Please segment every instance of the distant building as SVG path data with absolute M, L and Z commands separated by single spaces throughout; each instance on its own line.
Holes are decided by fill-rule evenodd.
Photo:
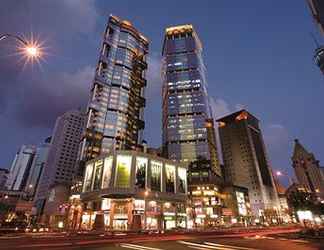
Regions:
M 292 159 L 291 157 L 293 167 L 299 184 L 303 186 L 311 192 L 324 199 L 324 182 L 322 176 L 321 169 L 319 165 L 319 161 L 315 157 L 313 153 L 307 151 L 300 142 L 296 138 L 295 142 L 293 154 Z
M 31 167 L 29 176 L 27 180 L 27 183 L 24 190 L 29 199 L 33 199 L 37 190 L 40 179 L 40 178 L 45 167 L 51 143 L 51 137 L 47 137 L 44 142 L 37 146 L 35 156 Z
M 36 151 L 36 146 L 32 145 L 23 145 L 16 154 L 15 158 L 11 166 L 9 176 L 7 183 L 8 190 L 22 191 L 25 189 L 30 172 Z
M 49 216 L 58 211 L 59 205 L 67 201 L 68 199 L 70 187 L 72 182 L 72 178 L 75 172 L 75 167 L 78 153 L 78 149 L 81 138 L 81 135 L 85 120 L 84 114 L 80 111 L 73 110 L 65 113 L 61 116 L 57 118 L 52 136 L 51 146 L 49 150 L 47 160 L 45 163 L 45 167 L 41 176 L 40 183 L 36 193 L 35 202 L 38 214 L 44 214 L 47 220 Z M 65 192 L 61 190 L 65 188 Z M 62 195 L 57 195 L 59 193 Z
M 311 11 L 312 17 L 313 15 L 314 20 L 318 26 L 320 31 L 324 36 L 324 4 L 323 0 L 307 0 L 308 2 L 309 7 Z
M 249 192 L 249 198 L 251 205 L 251 209 L 254 216 L 263 216 L 265 209 L 279 209 L 279 204 L 278 197 L 270 167 L 268 161 L 262 134 L 258 119 L 244 109 L 217 120 L 219 124 L 219 131 L 223 155 L 225 179 L 226 183 L 247 188 Z
M 81 218 L 81 224 L 74 223 L 73 215 L 77 221 L 78 219 L 77 213 L 71 212 L 72 217 L 68 220 L 79 229 L 89 230 L 94 229 L 117 230 L 166 230 L 176 228 L 187 228 L 187 222 L 186 206 L 187 200 L 187 170 L 186 165 L 150 154 L 137 151 L 118 150 L 118 151 L 105 155 L 99 157 L 86 163 L 83 186 L 81 197 L 84 207 Z M 79 209 L 75 207 L 72 209 Z
M 320 167 L 322 177 L 322 181 L 324 181 L 324 167 L 322 167 L 324 166 Z
M 0 190 L 8 189 L 7 188 L 6 184 L 8 179 L 9 174 L 9 170 L 4 168 L 0 168 Z

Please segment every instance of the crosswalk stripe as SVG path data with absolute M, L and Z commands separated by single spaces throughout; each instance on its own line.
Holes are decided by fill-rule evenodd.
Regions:
M 124 248 L 126 248 L 138 250 L 142 250 L 142 248 L 131 246 L 127 246 L 123 244 L 119 245 Z
M 206 248 L 194 246 L 188 246 L 189 248 L 201 250 L 206 250 Z
M 215 246 L 200 244 L 191 242 L 183 241 L 178 241 L 179 243 L 184 244 L 189 246 L 193 246 L 206 249 L 210 249 L 225 250 L 234 250 L 234 249 L 226 247 Z
M 204 244 L 209 245 L 223 247 L 229 247 L 233 249 L 242 250 L 256 250 L 258 249 L 252 248 L 244 247 L 229 245 L 218 244 L 209 242 L 204 242 Z
M 121 247 L 133 249 L 140 250 L 163 250 L 163 249 L 151 247 L 142 246 L 140 245 L 131 244 L 123 243 L 125 244 L 120 244 Z

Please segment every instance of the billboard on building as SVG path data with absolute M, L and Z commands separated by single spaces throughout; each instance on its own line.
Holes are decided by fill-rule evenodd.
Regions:
M 117 158 L 117 165 L 116 163 L 117 169 L 116 167 L 117 172 L 116 173 L 115 186 L 119 188 L 129 188 L 130 186 L 130 179 L 131 165 L 132 157 L 130 156 L 122 155 L 118 155 Z

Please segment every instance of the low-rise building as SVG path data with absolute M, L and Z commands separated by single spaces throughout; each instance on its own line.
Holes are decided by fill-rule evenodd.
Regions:
M 188 191 L 190 203 L 189 204 L 189 210 L 188 217 L 189 215 L 188 228 L 198 228 L 215 226 L 221 223 L 223 199 L 222 195 L 220 191 L 222 187 L 221 182 L 219 178 L 214 172 L 210 166 L 209 161 L 204 159 L 200 159 L 191 163 L 190 163 L 188 171 Z
M 143 229 L 152 230 L 166 230 L 178 227 L 183 228 L 187 228 L 187 216 L 186 212 L 187 192 L 187 170 L 186 165 L 150 154 L 137 151 L 130 151 L 120 150 L 108 155 L 99 157 L 86 163 L 83 186 L 81 197 L 84 208 L 82 213 L 80 229 L 128 230 L 139 230 Z M 69 213 L 74 215 L 73 211 Z M 70 223 L 75 225 L 78 223 Z

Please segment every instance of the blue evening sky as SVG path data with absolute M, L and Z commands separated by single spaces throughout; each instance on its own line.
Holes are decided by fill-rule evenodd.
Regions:
M 216 118 L 243 107 L 260 119 L 271 164 L 274 169 L 282 169 L 292 173 L 290 162 L 294 138 L 298 138 L 319 160 L 323 160 L 324 136 L 323 100 L 324 86 L 323 76 L 312 61 L 315 44 L 308 33 L 313 32 L 321 40 L 304 0 L 282 0 L 262 1 L 258 0 L 240 1 L 213 0 L 153 1 L 59 0 L 55 1 L 45 0 L 2 0 L 0 11 L 0 33 L 9 33 L 22 34 L 29 37 L 31 33 L 45 43 L 47 55 L 40 66 L 23 65 L 18 55 L 12 55 L 15 51 L 15 42 L 9 40 L 0 44 L 0 167 L 9 167 L 16 151 L 21 144 L 37 144 L 50 134 L 56 117 L 66 110 L 85 106 L 87 101 L 101 42 L 101 38 L 108 17 L 111 13 L 129 21 L 151 41 L 148 78 L 145 139 L 153 146 L 159 146 L 161 139 L 161 101 L 160 59 L 164 28 L 168 26 L 191 23 L 195 28 L 203 44 L 209 91 Z

